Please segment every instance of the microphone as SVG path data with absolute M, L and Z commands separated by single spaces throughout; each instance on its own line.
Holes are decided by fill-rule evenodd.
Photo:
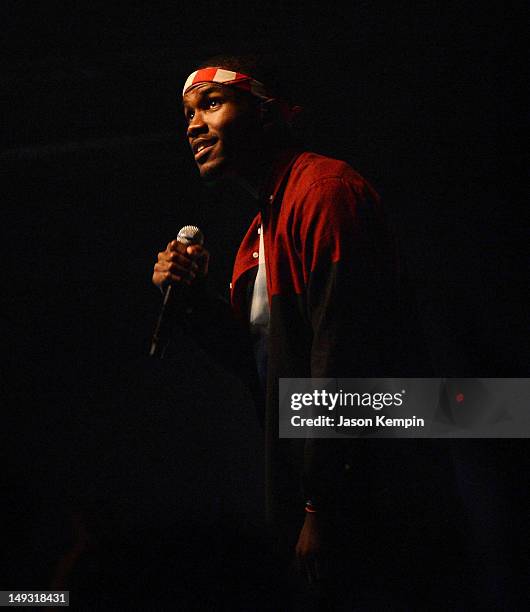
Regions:
M 168 311 L 177 311 L 182 310 L 189 299 L 189 289 L 188 285 L 174 286 L 171 284 L 166 288 L 160 313 L 153 336 L 149 356 L 154 357 L 163 358 L 168 342 L 167 331 Z M 177 236 L 177 242 L 183 245 L 184 252 L 188 246 L 194 245 L 198 245 L 202 246 L 204 242 L 204 236 L 201 230 L 197 226 L 188 225 L 181 228 Z

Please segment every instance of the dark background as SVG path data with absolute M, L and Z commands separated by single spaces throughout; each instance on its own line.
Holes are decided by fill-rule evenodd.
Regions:
M 123 3 L 4 2 L 1 17 L 8 47 L 1 57 L 3 139 L 1 152 L 7 249 L 4 256 L 4 371 L 6 480 L 9 586 L 46 586 L 57 558 L 70 541 L 69 517 L 79 511 L 106 523 L 163 526 L 189 507 L 209 507 L 213 494 L 219 504 L 259 507 L 259 435 L 245 390 L 196 353 L 173 364 L 173 370 L 148 366 L 145 357 L 161 297 L 149 282 L 156 255 L 184 224 L 196 223 L 203 228 L 212 257 L 212 274 L 220 289 L 226 290 L 234 250 L 253 213 L 244 195 L 229 187 L 216 192 L 202 188 L 185 142 L 180 113 L 180 87 L 198 59 L 236 48 L 269 50 L 294 65 L 293 87 L 311 119 L 310 148 L 349 162 L 382 193 L 407 263 L 437 376 L 525 376 L 528 364 L 525 311 L 521 293 L 528 263 L 523 248 L 523 221 L 514 204 L 524 201 L 517 192 L 523 163 L 517 144 L 523 117 L 519 94 L 517 23 L 525 17 L 514 6 L 425 1 L 402 8 L 389 3 L 352 2 L 346 6 L 272 2 L 252 5 L 198 2 L 166 7 Z M 505 448 L 488 447 L 506 465 L 512 460 Z M 522 453 L 522 441 L 514 441 L 514 452 Z M 217 419 L 209 428 L 205 416 Z M 249 408 L 242 421 L 241 405 Z

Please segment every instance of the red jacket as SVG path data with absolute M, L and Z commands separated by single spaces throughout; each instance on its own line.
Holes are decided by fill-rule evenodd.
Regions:
M 342 471 L 353 462 L 351 441 L 331 440 L 280 440 L 278 436 L 278 378 L 283 377 L 356 377 L 394 375 L 396 353 L 393 337 L 396 326 L 397 287 L 397 267 L 393 240 L 387 230 L 377 194 L 366 181 L 344 162 L 307 152 L 295 154 L 291 151 L 283 154 L 276 165 L 262 199 L 262 205 L 241 244 L 235 260 L 231 288 L 231 303 L 233 311 L 243 327 L 248 327 L 249 298 L 258 263 L 259 237 L 257 229 L 263 223 L 270 319 L 265 417 L 268 515 L 271 520 L 303 509 L 305 499 L 310 498 L 324 508 L 332 504 L 340 493 Z

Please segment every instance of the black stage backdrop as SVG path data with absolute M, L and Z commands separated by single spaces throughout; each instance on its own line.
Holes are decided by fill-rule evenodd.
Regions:
M 161 297 L 149 282 L 156 255 L 185 223 L 201 225 L 212 253 L 212 275 L 220 290 L 226 291 L 234 250 L 254 211 L 244 195 L 229 187 L 215 192 L 202 188 L 185 142 L 179 104 L 181 85 L 197 59 L 229 49 L 268 50 L 293 67 L 293 87 L 312 118 L 309 140 L 312 149 L 350 162 L 383 195 L 412 278 L 421 318 L 437 376 L 525 376 L 529 368 L 523 290 L 528 262 L 522 250 L 523 221 L 513 204 L 524 201 L 517 194 L 517 173 L 524 166 L 516 144 L 521 125 L 516 25 L 523 15 L 498 3 L 492 11 L 476 3 L 412 3 L 406 8 L 383 3 L 353 2 L 346 7 L 272 2 L 250 6 L 193 1 L 177 8 L 94 2 L 89 5 L 3 1 L 2 20 L 9 44 L 1 59 L 4 137 L 1 150 L 5 243 L 3 411 L 3 527 L 7 529 L 4 588 L 44 588 L 61 573 L 56 563 L 85 527 L 93 544 L 123 539 L 134 530 L 159 543 L 174 536 L 174 523 L 205 524 L 228 509 L 245 520 L 260 513 L 262 456 L 259 430 L 247 392 L 187 345 L 171 367 L 148 364 L 146 356 Z M 525 466 L 526 441 L 470 441 L 466 448 L 488 456 L 511 494 L 517 481 L 513 465 Z M 119 545 L 109 544 L 114 565 L 125 563 Z M 100 578 L 76 578 L 85 587 L 100 583 Z M 459 498 L 448 483 L 447 494 L 458 509 Z M 158 562 L 147 555 L 155 574 Z

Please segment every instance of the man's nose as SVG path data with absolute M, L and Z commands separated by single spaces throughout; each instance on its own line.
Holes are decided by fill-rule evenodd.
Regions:
M 202 112 L 196 112 L 193 117 L 190 121 L 187 128 L 187 134 L 188 138 L 194 138 L 199 134 L 204 132 L 208 130 L 207 125 L 204 120 Z

